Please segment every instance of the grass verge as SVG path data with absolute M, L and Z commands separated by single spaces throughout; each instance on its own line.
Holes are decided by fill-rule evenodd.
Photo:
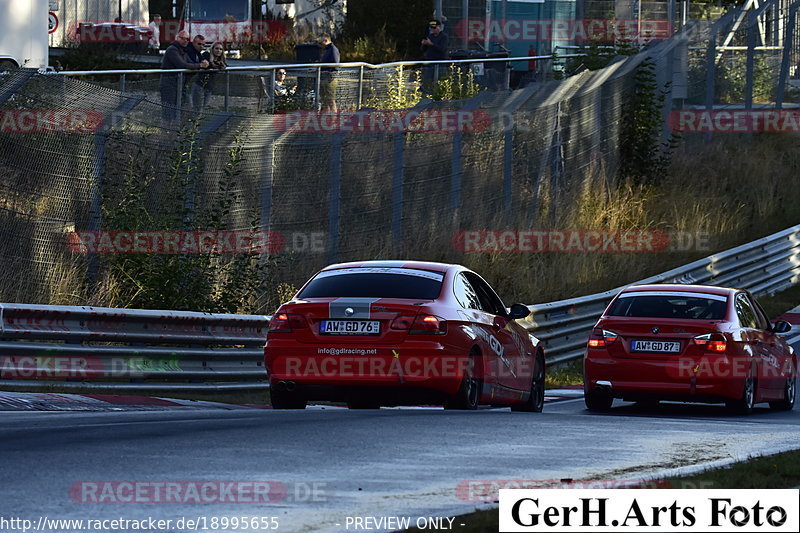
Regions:
M 656 483 L 658 487 L 720 489 L 777 489 L 794 488 L 800 486 L 800 449 L 774 455 L 754 458 L 722 468 L 710 470 L 697 474 L 683 477 L 665 478 Z M 454 524 L 466 524 L 457 530 L 461 533 L 482 533 L 492 531 L 499 531 L 499 518 L 497 508 L 468 514 L 456 517 Z M 420 531 L 416 527 L 406 531 Z

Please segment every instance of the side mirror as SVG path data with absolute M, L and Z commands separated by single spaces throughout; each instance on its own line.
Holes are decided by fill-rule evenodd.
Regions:
M 770 330 L 774 333 L 780 334 L 781 333 L 786 333 L 792 329 L 792 325 L 785 321 L 778 321 L 771 326 Z
M 531 313 L 528 307 L 522 304 L 513 304 L 510 309 L 509 318 L 514 319 L 522 319 L 526 317 Z

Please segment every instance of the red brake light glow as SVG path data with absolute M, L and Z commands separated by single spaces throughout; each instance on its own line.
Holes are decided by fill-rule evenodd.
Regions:
M 299 314 L 281 313 L 272 317 L 269 324 L 269 328 L 268 332 L 279 333 L 286 333 L 290 332 L 294 329 L 301 329 L 307 327 L 307 322 L 304 316 Z
M 596 348 L 608 346 L 617 340 L 618 336 L 615 332 L 599 328 L 595 328 L 592 332 L 592 334 L 588 342 L 589 347 Z
M 431 334 L 442 335 L 446 333 L 446 322 L 445 320 L 433 315 L 417 315 L 411 327 L 410 334 Z
M 718 352 L 724 352 L 727 347 L 726 338 L 720 333 L 707 333 L 709 334 L 700 335 L 693 338 L 695 344 L 702 347 L 707 351 Z

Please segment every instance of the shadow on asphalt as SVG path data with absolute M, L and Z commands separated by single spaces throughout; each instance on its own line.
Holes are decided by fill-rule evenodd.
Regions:
M 751 420 L 755 421 L 767 417 L 771 419 L 783 417 L 796 417 L 797 410 L 789 411 L 772 411 L 767 404 L 757 404 L 750 415 L 744 415 L 728 410 L 724 404 L 681 403 L 677 402 L 660 402 L 657 406 L 625 402 L 620 403 L 619 399 L 607 413 L 590 413 L 587 409 L 584 413 L 603 416 L 649 417 L 670 418 L 700 418 L 733 419 L 745 421 Z

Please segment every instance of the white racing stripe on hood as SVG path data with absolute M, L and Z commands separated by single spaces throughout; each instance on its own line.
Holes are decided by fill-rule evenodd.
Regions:
M 367 319 L 371 318 L 370 313 L 370 308 L 371 304 L 380 300 L 380 298 L 340 298 L 333 301 L 329 304 L 329 318 L 338 319 Z M 346 308 L 352 308 L 355 312 L 351 315 L 345 314 Z

